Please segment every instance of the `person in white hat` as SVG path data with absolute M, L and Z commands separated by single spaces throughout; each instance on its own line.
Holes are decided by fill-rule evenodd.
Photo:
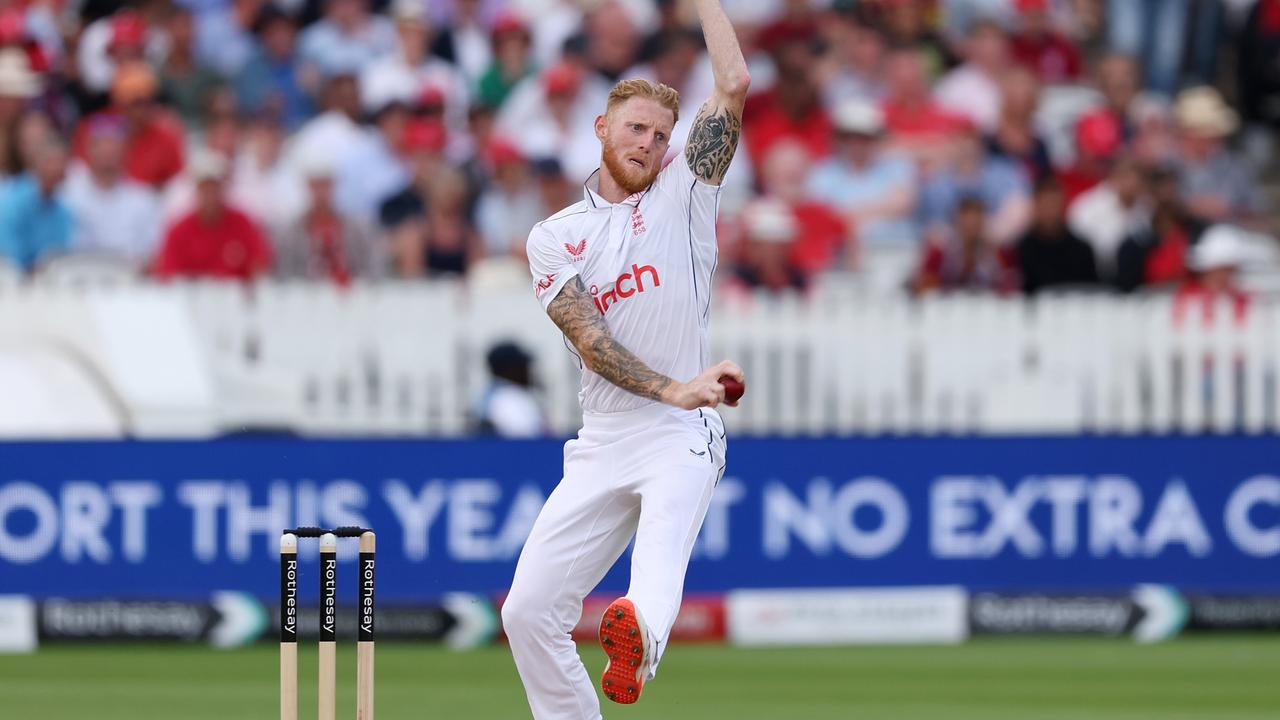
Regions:
M 226 182 L 229 169 L 227 161 L 221 154 L 204 147 L 193 155 L 187 167 L 196 184 L 196 201 L 194 209 L 181 217 L 168 229 L 152 268 L 160 278 L 185 277 L 199 277 L 250 280 L 266 272 L 273 264 L 273 249 L 256 223 L 246 214 L 228 204 L 226 196 Z
M 380 279 L 386 275 L 388 260 L 384 245 L 373 231 L 369 221 L 341 212 L 334 201 L 335 163 L 326 155 L 308 157 L 303 163 L 302 172 L 306 183 L 308 203 L 304 212 L 275 237 L 276 262 L 275 273 L 277 277 L 331 282 L 345 287 L 357 279 Z
M 853 226 L 859 246 L 872 251 L 886 247 L 913 248 L 917 245 L 918 231 L 912 219 L 917 195 L 917 181 L 913 163 L 907 157 L 886 151 L 883 145 L 884 131 L 883 113 L 877 105 L 867 100 L 852 99 L 841 103 L 833 113 L 834 149 L 832 156 L 815 167 L 809 178 L 808 189 L 811 196 L 842 212 Z
M 1207 229 L 1187 254 L 1187 267 L 1194 274 L 1178 289 L 1175 299 L 1175 319 L 1181 320 L 1197 306 L 1207 320 L 1212 318 L 1215 305 L 1224 299 L 1230 303 L 1239 320 L 1248 308 L 1249 296 L 1237 283 L 1238 270 L 1251 259 L 1252 254 L 1245 232 L 1237 227 L 1225 224 L 1216 224 Z
M 742 212 L 742 244 L 734 278 L 748 288 L 759 288 L 775 292 L 786 290 L 803 290 L 805 285 L 805 278 L 791 262 L 791 252 L 800 230 L 795 216 L 790 206 L 778 200 L 762 199 L 749 204 Z
M 424 0 L 395 0 L 391 6 L 396 38 L 389 52 L 365 66 L 359 75 L 362 106 L 367 113 L 373 113 L 393 102 L 412 104 L 430 88 L 439 93 L 443 102 L 444 120 L 452 138 L 464 137 L 471 92 L 466 78 L 453 64 L 427 53 L 435 33 L 428 19 Z M 352 0 L 334 0 L 338 2 L 348 2 Z
M 1203 86 L 1186 90 L 1179 94 L 1174 105 L 1174 117 L 1181 136 L 1178 168 L 1181 178 L 1181 192 L 1190 214 L 1201 222 L 1249 222 L 1262 212 L 1262 199 L 1256 178 L 1247 164 L 1226 147 L 1226 141 L 1240 127 L 1237 113 L 1225 103 L 1218 91 L 1211 87 Z

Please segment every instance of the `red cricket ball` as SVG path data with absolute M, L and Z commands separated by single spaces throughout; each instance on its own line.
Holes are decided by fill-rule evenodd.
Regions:
M 736 406 L 738 402 L 745 392 L 745 384 L 728 375 L 722 375 L 718 380 L 725 390 L 725 402 L 730 406 Z

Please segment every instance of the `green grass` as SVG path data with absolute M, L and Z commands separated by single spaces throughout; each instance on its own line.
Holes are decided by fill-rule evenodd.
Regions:
M 1280 638 L 1258 635 L 1183 638 L 1163 645 L 1141 646 L 1120 639 L 982 639 L 957 647 L 867 647 L 819 649 L 741 649 L 713 646 L 675 646 L 639 704 L 624 708 L 604 702 L 606 718 L 682 720 L 810 720 L 885 719 L 1010 720 L 1086 718 L 1093 720 L 1280 718 Z M 0 717 L 39 720 L 169 718 L 221 720 L 277 717 L 278 667 L 274 645 L 223 653 L 199 647 L 113 646 L 48 647 L 28 656 L 0 656 Z M 435 647 L 383 644 L 377 650 L 377 710 L 382 720 L 417 718 L 482 720 L 530 717 L 506 647 L 459 654 Z M 354 717 L 354 650 L 345 644 L 339 653 L 339 718 Z M 315 647 L 308 644 L 301 653 L 300 718 L 315 718 Z M 595 676 L 602 665 L 598 648 L 584 647 L 588 667 Z

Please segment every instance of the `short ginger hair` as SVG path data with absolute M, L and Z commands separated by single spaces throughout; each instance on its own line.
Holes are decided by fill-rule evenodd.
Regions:
M 620 104 L 633 97 L 641 97 L 654 100 L 673 113 L 673 122 L 678 121 L 679 113 L 679 95 L 678 91 L 665 84 L 652 82 L 640 77 L 618 81 L 609 93 L 606 110 L 606 114 L 610 113 Z

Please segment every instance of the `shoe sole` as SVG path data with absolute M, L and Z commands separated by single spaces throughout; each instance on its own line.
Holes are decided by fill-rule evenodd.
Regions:
M 599 632 L 600 643 L 609 660 L 601 679 L 601 688 L 608 699 L 618 704 L 631 704 L 637 702 L 645 681 L 639 675 L 645 664 L 644 636 L 634 604 L 628 599 L 620 598 L 609 605 L 603 616 Z

